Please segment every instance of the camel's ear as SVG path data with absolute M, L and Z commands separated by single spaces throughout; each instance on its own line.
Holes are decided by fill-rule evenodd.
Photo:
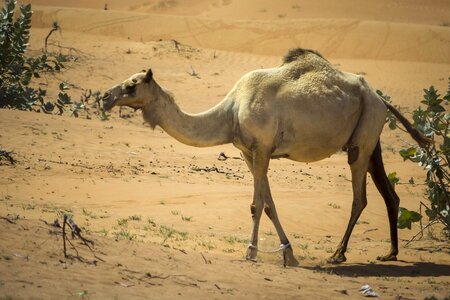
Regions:
M 153 76 L 153 73 L 151 69 L 148 69 L 147 73 L 146 71 L 146 75 L 144 81 L 144 82 L 148 83 L 152 80 Z

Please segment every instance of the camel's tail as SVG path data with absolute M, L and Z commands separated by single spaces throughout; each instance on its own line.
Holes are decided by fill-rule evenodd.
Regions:
M 383 101 L 387 107 L 402 124 L 409 133 L 414 140 L 418 143 L 420 147 L 425 148 L 426 148 L 430 145 L 431 141 L 431 140 L 415 128 L 412 125 L 396 108 L 389 103 L 383 100 Z

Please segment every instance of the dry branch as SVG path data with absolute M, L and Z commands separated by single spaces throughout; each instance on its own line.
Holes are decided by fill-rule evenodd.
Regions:
M 78 250 L 75 246 L 67 236 L 66 231 L 66 226 L 68 226 L 71 230 L 72 239 L 79 238 L 83 243 L 90 251 L 96 259 L 100 261 L 105 262 L 102 258 L 98 257 L 92 248 L 94 245 L 94 241 L 87 239 L 81 235 L 82 230 L 79 227 L 73 220 L 71 216 L 67 214 L 64 214 L 63 217 L 62 233 L 63 239 L 63 250 L 65 258 L 73 258 L 77 259 L 82 262 L 89 262 L 82 258 L 79 254 Z M 75 256 L 67 254 L 67 251 L 66 240 L 74 250 L 77 254 Z M 48 225 L 56 227 L 60 227 L 59 223 L 57 220 L 51 225 L 47 222 L 43 221 Z M 94 263 L 95 265 L 95 260 Z
M 9 161 L 11 165 L 15 165 L 16 161 L 12 156 L 13 152 L 9 152 L 4 150 L 0 150 L 0 159 L 1 161 L 3 157 L 4 158 Z
M 15 222 L 10 219 L 6 217 L 0 216 L 0 219 L 6 220 L 8 222 L 12 224 L 17 224 Z

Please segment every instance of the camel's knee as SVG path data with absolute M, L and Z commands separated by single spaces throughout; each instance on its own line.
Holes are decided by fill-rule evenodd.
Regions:
M 250 207 L 250 209 L 252 217 L 254 217 L 256 213 L 256 206 L 253 204 L 251 204 Z
M 250 207 L 251 214 L 253 219 L 258 218 L 261 216 L 262 212 L 262 204 L 261 206 L 253 204 L 251 204 Z

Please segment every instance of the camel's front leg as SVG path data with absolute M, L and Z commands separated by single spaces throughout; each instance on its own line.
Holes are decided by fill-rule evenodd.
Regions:
M 258 235 L 260 220 L 264 206 L 264 199 L 269 191 L 267 183 L 267 173 L 270 156 L 267 154 L 256 151 L 252 151 L 252 157 L 246 156 L 246 161 L 254 178 L 254 186 L 253 201 L 250 207 L 253 221 L 253 227 L 249 246 L 247 250 L 246 258 L 247 260 L 256 261 L 257 255 Z
M 255 175 L 255 164 L 253 156 L 244 155 L 245 160 L 250 170 L 254 176 L 255 187 L 254 192 L 254 198 L 251 207 L 252 216 L 254 224 L 252 233 L 251 242 L 247 251 L 247 259 L 252 260 L 256 260 L 259 222 L 262 212 L 262 205 L 264 206 L 264 210 L 273 223 L 280 239 L 281 247 L 283 251 L 284 265 L 291 266 L 297 266 L 298 262 L 294 257 L 292 248 L 279 220 L 271 194 L 267 174 L 269 159 L 267 156 L 267 166 L 261 170 L 264 175 L 257 178 Z

